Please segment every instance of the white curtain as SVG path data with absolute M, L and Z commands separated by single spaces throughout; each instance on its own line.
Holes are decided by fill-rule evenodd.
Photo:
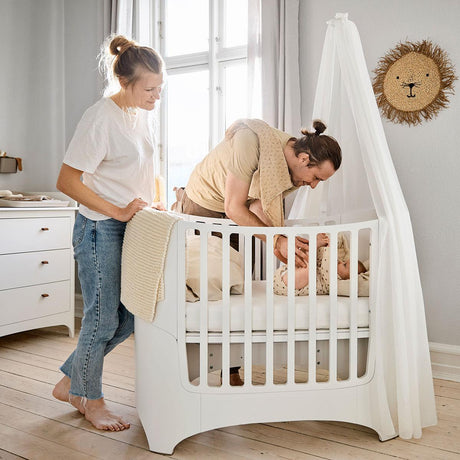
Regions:
M 120 34 L 135 40 L 143 45 L 152 46 L 152 39 L 150 31 L 150 27 L 152 19 L 152 6 L 150 0 L 104 0 L 104 9 L 105 13 L 104 24 L 104 36 L 106 37 L 111 34 Z
M 252 115 L 259 116 L 272 126 L 294 135 L 298 134 L 301 126 L 300 107 L 299 48 L 299 33 L 298 28 L 299 0 L 249 0 L 248 5 L 249 9 L 248 48 L 248 67 L 250 104 L 253 108 Z M 259 98 L 254 90 L 258 85 L 255 81 L 261 82 L 261 93 Z M 261 113 L 255 108 L 261 98 Z
M 319 74 L 313 117 L 323 119 L 328 127 L 326 132 L 337 138 L 343 150 L 343 163 L 339 171 L 320 188 L 298 193 L 289 218 L 310 217 L 314 215 L 342 215 L 346 221 L 367 214 L 370 208 L 374 208 L 379 220 L 379 254 L 376 303 L 378 329 L 376 333 L 377 375 L 383 376 L 385 384 L 373 395 L 379 406 L 389 408 L 395 431 L 404 439 L 421 437 L 421 428 L 436 424 L 436 414 L 422 293 L 410 217 L 389 151 L 367 69 L 358 30 L 345 14 L 338 14 L 334 20 L 329 21 Z
M 134 12 L 134 0 L 106 0 L 108 8 L 107 14 L 109 15 L 110 21 L 110 33 L 122 34 L 128 38 L 133 38 Z

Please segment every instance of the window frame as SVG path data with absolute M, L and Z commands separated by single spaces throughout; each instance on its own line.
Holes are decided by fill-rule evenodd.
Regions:
M 247 63 L 247 46 L 239 46 L 227 48 L 223 48 L 224 26 L 224 0 L 209 0 L 209 51 L 170 57 L 165 56 L 165 44 L 164 27 L 166 19 L 166 0 L 150 0 L 151 30 L 150 34 L 153 47 L 159 51 L 165 61 L 166 73 L 171 75 L 205 69 L 209 69 L 209 130 L 208 151 L 221 140 L 225 132 L 225 108 L 223 66 L 244 61 Z M 166 90 L 160 106 L 160 124 L 158 144 L 160 174 L 165 178 L 166 186 L 168 191 L 168 154 L 167 147 L 168 143 L 167 134 L 168 99 Z

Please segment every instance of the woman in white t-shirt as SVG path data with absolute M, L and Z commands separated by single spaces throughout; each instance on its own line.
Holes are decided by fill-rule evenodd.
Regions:
M 64 376 L 52 391 L 57 399 L 70 402 L 98 429 L 117 431 L 129 428 L 129 424 L 106 407 L 102 391 L 102 372 L 104 356 L 133 332 L 134 326 L 133 316 L 120 302 L 121 250 L 126 223 L 138 211 L 147 206 L 165 210 L 161 204 L 154 202 L 154 144 L 151 112 L 160 96 L 163 79 L 163 65 L 161 57 L 151 48 L 140 46 L 122 36 L 115 36 L 105 51 L 105 60 L 108 64 L 108 78 L 119 82 L 119 91 L 109 97 L 104 97 L 86 110 L 68 147 L 57 183 L 57 188 L 80 203 L 73 234 L 73 246 L 84 303 L 84 314 L 78 344 L 75 350 L 61 367 Z

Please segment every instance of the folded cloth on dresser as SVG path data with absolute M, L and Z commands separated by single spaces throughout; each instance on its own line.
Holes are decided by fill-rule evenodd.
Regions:
M 163 271 L 171 232 L 175 223 L 179 220 L 177 216 L 150 208 L 146 208 L 136 213 L 126 227 L 122 252 L 121 289 L 121 301 L 128 310 L 135 315 L 147 321 L 153 321 L 155 315 L 156 303 L 164 299 L 164 288 Z

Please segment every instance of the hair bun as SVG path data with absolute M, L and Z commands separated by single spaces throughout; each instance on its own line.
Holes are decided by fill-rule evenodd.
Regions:
M 135 45 L 135 43 L 134 42 L 129 40 L 125 37 L 121 35 L 118 35 L 113 38 L 110 43 L 109 46 L 110 53 L 115 56 L 117 56 L 121 54 L 126 51 L 130 47 Z
M 326 130 L 326 125 L 320 120 L 314 120 L 313 123 L 313 127 L 315 130 L 315 135 L 319 136 L 321 134 Z
M 326 128 L 326 125 L 320 120 L 314 120 L 313 123 L 313 127 L 315 131 L 316 132 L 311 132 L 309 131 L 305 128 L 301 129 L 301 133 L 305 136 L 318 136 L 324 132 Z

